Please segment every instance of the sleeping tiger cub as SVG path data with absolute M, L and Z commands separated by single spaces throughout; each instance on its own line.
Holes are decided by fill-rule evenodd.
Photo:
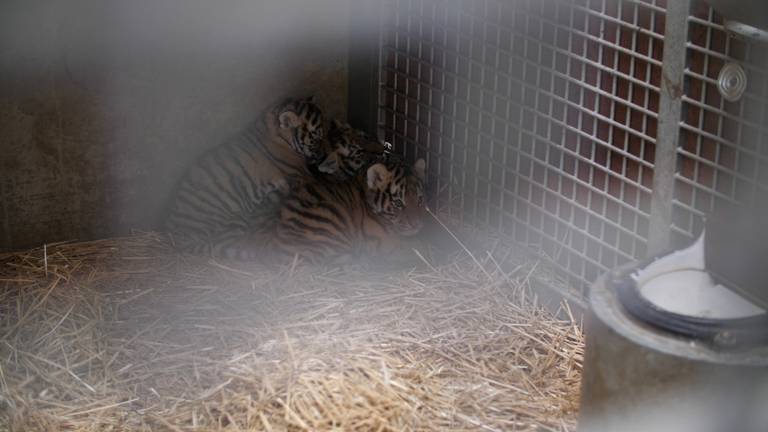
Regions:
M 328 140 L 330 144 L 329 152 L 324 161 L 317 166 L 317 170 L 321 173 L 329 175 L 333 178 L 342 181 L 350 180 L 358 176 L 364 168 L 369 166 L 387 150 L 384 144 L 362 131 L 352 128 L 349 124 L 340 122 L 335 119 L 331 122 L 328 132 Z
M 272 108 L 245 130 L 228 141 L 204 154 L 187 172 L 179 184 L 164 225 L 177 248 L 184 252 L 217 256 L 232 243 L 259 230 L 268 230 L 274 217 L 275 206 L 290 190 L 288 179 L 310 175 L 307 164 L 318 164 L 326 158 L 327 148 L 324 129 L 325 121 L 323 113 L 312 97 L 304 99 L 289 100 Z
M 264 258 L 267 250 L 271 258 L 286 261 L 297 255 L 310 263 L 344 263 L 355 257 L 366 256 L 383 256 L 397 247 L 400 236 L 413 236 L 422 228 L 425 211 L 423 194 L 425 163 L 421 158 L 411 167 L 394 154 L 385 153 L 353 180 L 340 182 L 324 177 L 308 179 L 297 186 L 281 205 L 274 231 L 266 237 L 250 239 L 251 247 L 230 250 L 230 258 L 253 259 Z

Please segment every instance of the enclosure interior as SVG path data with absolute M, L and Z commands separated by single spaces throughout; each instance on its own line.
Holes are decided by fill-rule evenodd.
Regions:
M 768 72 L 764 46 L 727 35 L 721 17 L 702 1 L 628 0 L 330 0 L 311 6 L 301 0 L 233 1 L 220 8 L 204 1 L 130 2 L 85 0 L 56 4 L 35 0 L 0 4 L 0 305 L 0 396 L 0 422 L 9 419 L 23 430 L 110 426 L 118 430 L 187 430 L 278 429 L 388 428 L 520 430 L 574 430 L 584 349 L 580 318 L 561 299 L 583 300 L 586 288 L 605 271 L 668 247 L 684 245 L 701 233 L 704 216 L 721 207 L 755 207 L 768 193 Z M 281 269 L 178 255 L 157 229 L 176 181 L 197 156 L 238 132 L 278 98 L 314 94 L 328 115 L 375 133 L 409 161 L 426 159 L 429 208 L 438 220 L 426 243 L 448 253 L 441 263 L 419 246 L 406 267 L 387 272 L 293 265 Z M 718 73 L 730 61 L 746 69 L 747 90 L 738 101 L 727 101 L 717 90 Z M 551 287 L 557 292 L 551 310 L 541 308 L 540 296 Z

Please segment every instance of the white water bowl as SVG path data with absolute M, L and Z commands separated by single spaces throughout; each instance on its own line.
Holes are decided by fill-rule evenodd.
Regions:
M 708 273 L 703 270 L 681 270 L 659 275 L 649 279 L 639 287 L 641 296 L 658 307 L 667 311 L 679 314 L 698 317 L 716 319 L 733 319 L 746 318 L 767 312 L 736 293 L 732 290 L 719 284 L 715 284 Z
M 674 313 L 696 317 L 715 319 L 734 319 L 747 318 L 766 313 L 766 310 L 749 301 L 728 287 L 715 283 L 705 268 L 704 251 L 704 234 L 699 238 L 691 247 L 665 255 L 632 275 L 637 285 L 641 296 L 659 308 Z

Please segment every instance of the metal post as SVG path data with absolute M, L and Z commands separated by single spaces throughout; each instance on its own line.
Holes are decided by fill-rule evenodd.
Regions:
M 688 19 L 690 8 L 690 0 L 675 0 L 667 3 L 661 89 L 660 93 L 658 131 L 655 156 L 648 248 L 648 253 L 652 255 L 669 247 L 675 179 L 677 164 L 677 150 L 679 142 L 684 75 L 684 70 L 686 63 L 686 46 L 688 31 Z
M 348 120 L 351 125 L 375 135 L 377 131 L 378 117 L 379 75 L 380 21 L 381 0 L 355 0 L 350 3 L 350 33 L 348 71 Z

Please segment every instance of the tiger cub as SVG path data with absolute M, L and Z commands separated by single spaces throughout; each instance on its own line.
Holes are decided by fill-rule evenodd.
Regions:
M 355 178 L 362 172 L 363 168 L 370 166 L 375 160 L 383 155 L 387 149 L 383 144 L 363 131 L 352 128 L 349 124 L 340 122 L 335 119 L 331 122 L 328 132 L 328 139 L 330 146 L 329 152 L 324 161 L 317 166 L 318 171 L 340 181 L 345 181 Z
M 325 120 L 322 110 L 311 98 L 289 100 L 270 109 L 244 131 L 203 155 L 186 173 L 178 186 L 164 225 L 177 248 L 184 252 L 219 256 L 231 243 L 260 230 L 268 230 L 273 219 L 276 205 L 290 190 L 288 179 L 310 175 L 307 165 L 317 165 L 326 158 L 328 149 L 325 139 Z
M 229 257 L 245 259 L 264 258 L 267 250 L 272 260 L 285 261 L 298 256 L 311 263 L 344 263 L 355 257 L 368 256 L 374 257 L 386 255 L 397 247 L 401 236 L 412 236 L 419 232 L 424 222 L 425 211 L 423 194 L 424 188 L 425 162 L 421 158 L 411 167 L 394 154 L 385 153 L 353 180 L 342 182 L 322 176 L 306 180 L 298 185 L 281 204 L 273 232 L 265 237 L 252 239 L 252 247 L 235 251 Z

